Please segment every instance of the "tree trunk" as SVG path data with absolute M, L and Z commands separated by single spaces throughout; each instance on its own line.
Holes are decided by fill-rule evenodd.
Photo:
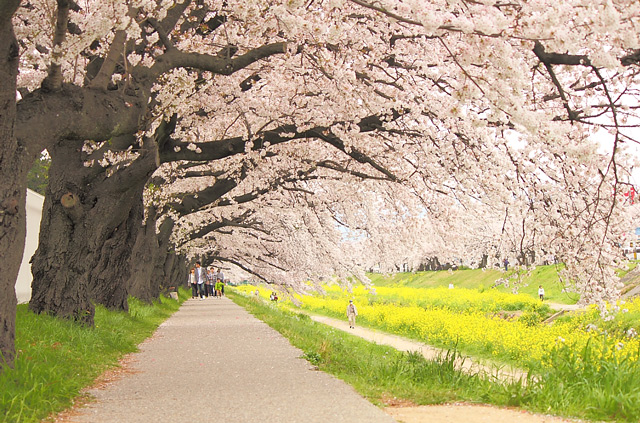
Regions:
M 16 303 L 15 284 L 23 255 L 26 230 L 26 213 L 25 209 L 26 193 L 26 175 L 30 166 L 23 147 L 19 145 L 14 134 L 14 128 L 16 116 L 16 85 L 18 70 L 18 47 L 10 18 L 0 19 L 0 182 L 0 251 L 0 321 L 0 371 L 5 365 L 12 366 L 15 355 L 15 327 Z
M 150 303 L 155 298 L 151 289 L 151 282 L 152 274 L 159 251 L 158 242 L 156 234 L 156 214 L 154 208 L 148 212 L 148 214 L 145 225 L 139 231 L 131 255 L 131 271 L 129 284 L 131 295 L 143 301 Z
M 167 262 L 171 253 L 170 243 L 170 239 L 174 225 L 174 221 L 170 219 L 165 219 L 162 223 L 157 234 L 158 252 L 151 278 L 152 289 L 154 290 L 156 296 L 160 295 L 161 292 L 166 291 L 169 286 L 177 286 L 171 277 L 171 273 L 166 271 Z
M 171 219 L 166 219 L 160 226 L 159 232 L 155 232 L 157 213 L 155 209 L 150 209 L 148 214 L 145 226 L 140 230 L 133 251 L 132 258 L 131 295 L 144 301 L 150 302 L 158 297 L 162 291 L 171 286 L 177 286 L 167 276 L 165 265 L 167 259 L 169 240 L 174 224 Z
M 135 195 L 131 210 L 125 221 L 116 228 L 112 236 L 106 240 L 100 252 L 98 264 L 91 270 L 89 278 L 92 293 L 91 298 L 96 302 L 110 309 L 128 311 L 129 282 L 131 274 L 131 265 L 130 261 L 136 240 L 140 231 L 143 214 L 143 190 L 141 189 Z
M 172 251 L 168 253 L 167 261 L 166 265 L 172 268 L 166 273 L 169 275 L 169 279 L 177 284 L 176 286 L 185 286 L 189 287 L 187 283 L 188 267 L 186 263 L 186 259 L 183 255 L 178 255 Z
M 119 286 L 122 279 L 110 276 L 125 273 L 124 267 L 129 265 L 121 247 L 131 241 L 128 233 L 127 220 L 138 216 L 134 210 L 139 204 L 143 186 L 157 165 L 154 153 L 149 153 L 107 178 L 104 171 L 90 167 L 85 167 L 82 160 L 82 141 L 62 141 L 50 151 L 52 158 L 40 232 L 40 244 L 33 259 L 32 272 L 34 277 L 30 308 L 37 313 L 47 312 L 58 316 L 71 318 L 89 325 L 93 325 L 94 307 L 91 301 L 93 295 L 98 295 L 101 302 L 121 309 L 126 302 L 126 287 Z M 128 222 L 131 226 L 140 224 L 140 220 Z M 97 280 L 91 280 L 91 276 L 98 276 Z M 118 252 L 108 252 L 112 247 Z M 106 251 L 108 256 L 101 257 Z

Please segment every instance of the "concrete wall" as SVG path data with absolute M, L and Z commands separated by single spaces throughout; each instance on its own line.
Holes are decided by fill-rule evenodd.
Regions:
M 31 286 L 32 278 L 30 260 L 37 248 L 38 244 L 39 231 L 44 199 L 42 195 L 27 189 L 26 208 L 26 239 L 23 259 L 21 265 L 15 287 L 18 303 L 29 302 L 31 295 Z

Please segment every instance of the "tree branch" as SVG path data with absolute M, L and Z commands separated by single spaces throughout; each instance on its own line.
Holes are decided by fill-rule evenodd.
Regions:
M 53 41 L 53 49 L 51 57 L 51 63 L 48 71 L 48 75 L 43 81 L 41 86 L 44 91 L 61 91 L 63 79 L 62 70 L 62 45 L 66 38 L 68 25 L 70 4 L 68 0 L 57 0 L 57 18 Z
M 333 134 L 329 127 L 317 127 L 303 131 L 299 131 L 296 125 L 283 125 L 277 128 L 265 131 L 255 136 L 253 142 L 251 150 L 255 151 L 265 148 L 265 144 L 274 145 L 298 139 L 315 138 L 323 140 L 361 163 L 370 165 L 391 180 L 397 182 L 398 178 L 394 174 L 360 151 L 353 148 L 347 149 L 343 141 Z M 199 143 L 198 147 L 201 151 L 200 153 L 187 149 L 188 143 L 180 142 L 175 142 L 161 154 L 162 163 L 181 160 L 191 160 L 195 161 L 216 160 L 244 153 L 247 141 L 242 137 L 234 137 L 221 140 Z M 360 120 L 357 125 L 362 133 L 371 132 L 384 129 L 382 117 L 377 115 L 371 115 Z M 390 119 L 397 119 L 402 113 L 394 111 Z
M 256 221 L 246 222 L 242 221 L 253 212 L 248 211 L 233 219 L 226 219 L 224 218 L 220 221 L 213 222 L 201 227 L 194 231 L 189 233 L 186 238 L 179 246 L 180 247 L 195 239 L 202 238 L 209 234 L 222 228 L 230 227 L 233 228 L 240 228 L 254 230 L 269 235 L 270 233 L 265 229 L 258 226 L 261 223 Z
M 119 61 L 123 60 L 123 56 L 125 49 L 126 36 L 126 31 L 122 30 L 118 30 L 115 34 L 108 53 L 97 75 L 91 81 L 87 87 L 92 88 L 106 90 L 109 83 Z
M 196 194 L 191 194 L 180 199 L 180 201 L 175 201 L 168 204 L 168 206 L 176 210 L 180 215 L 184 215 L 195 212 L 205 206 L 213 203 L 237 186 L 239 182 L 245 174 L 241 174 L 239 179 L 234 178 L 222 179 L 218 179 L 212 186 L 200 191 Z
M 248 267 L 233 259 L 227 258 L 220 256 L 208 256 L 206 257 L 212 261 L 225 262 L 230 263 L 238 267 L 248 273 L 255 276 L 266 283 L 271 284 L 267 279 L 258 273 L 254 271 Z
M 547 53 L 545 50 L 543 45 L 539 41 L 535 41 L 533 52 L 542 63 L 550 65 L 591 66 L 590 59 L 585 55 L 576 55 L 552 53 Z
M 149 69 L 151 79 L 155 80 L 157 77 L 170 70 L 181 67 L 186 67 L 209 71 L 215 74 L 224 75 L 230 75 L 262 59 L 278 54 L 284 54 L 287 50 L 287 43 L 283 42 L 279 42 L 261 46 L 235 58 L 231 59 L 205 54 L 195 53 L 191 52 L 189 53 L 174 49 L 168 51 L 156 59 L 156 63 Z M 145 74 L 145 68 L 138 67 L 138 72 Z
M 153 28 L 157 33 L 161 41 L 165 47 L 167 51 L 175 49 L 175 47 L 173 43 L 167 34 L 162 27 L 159 22 L 152 18 L 148 18 L 147 21 Z

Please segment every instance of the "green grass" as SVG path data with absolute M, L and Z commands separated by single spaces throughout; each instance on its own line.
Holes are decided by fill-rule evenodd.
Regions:
M 513 269 L 506 272 L 494 269 L 463 269 L 452 271 L 429 271 L 410 273 L 398 273 L 390 275 L 371 273 L 367 275 L 375 286 L 401 286 L 421 288 L 447 287 L 451 282 L 455 287 L 472 289 L 476 289 L 482 292 L 486 290 L 495 289 L 501 292 L 513 292 L 513 283 L 508 287 L 501 285 L 493 288 L 496 280 L 515 276 Z M 577 294 L 564 293 L 558 277 L 559 266 L 553 265 L 535 267 L 529 276 L 523 276 L 521 281 L 518 285 L 518 292 L 536 297 L 539 285 L 543 286 L 545 290 L 545 300 L 563 304 L 575 304 L 579 299 Z
M 47 315 L 37 315 L 29 311 L 26 304 L 18 306 L 16 321 L 16 346 L 17 356 L 13 369 L 6 369 L 0 376 L 0 422 L 5 423 L 39 422 L 52 414 L 70 407 L 82 388 L 89 386 L 104 371 L 117 365 L 119 359 L 127 353 L 137 351 L 137 345 L 152 334 L 159 325 L 178 309 L 180 305 L 190 295 L 185 291 L 180 291 L 180 301 L 164 298 L 152 305 L 145 304 L 135 299 L 129 299 L 130 313 L 109 311 L 102 307 L 96 307 L 95 328 L 87 328 L 68 320 L 55 318 Z
M 514 406 L 537 412 L 594 420 L 636 422 L 640 421 L 640 365 L 626 360 L 610 360 L 594 367 L 588 357 L 593 352 L 589 344 L 581 351 L 574 351 L 561 344 L 548 353 L 549 366 L 537 369 L 538 377 L 526 379 L 526 383 L 500 383 L 477 376 L 461 373 L 453 368 L 452 359 L 459 354 L 453 351 L 433 362 L 426 361 L 420 355 L 402 353 L 389 347 L 377 345 L 330 327 L 312 321 L 309 317 L 251 296 L 245 297 L 230 289 L 229 297 L 288 338 L 293 345 L 305 352 L 302 356 L 320 369 L 334 375 L 350 384 L 365 397 L 377 404 L 385 403 L 389 397 L 421 405 L 462 401 L 487 403 L 503 406 Z M 616 355 L 615 348 L 610 348 L 609 354 Z

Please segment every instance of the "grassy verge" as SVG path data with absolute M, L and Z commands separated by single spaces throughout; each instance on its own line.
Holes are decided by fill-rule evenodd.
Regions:
M 640 404 L 636 400 L 639 390 L 640 366 L 628 360 L 609 360 L 593 367 L 584 357 L 592 353 L 588 344 L 585 351 L 576 352 L 563 346 L 555 347 L 548 358 L 551 364 L 534 380 L 529 380 L 524 383 L 500 383 L 477 376 L 461 373 L 453 368 L 453 359 L 457 353 L 452 352 L 433 362 L 426 361 L 420 355 L 401 353 L 389 347 L 373 344 L 333 328 L 311 321 L 308 316 L 290 311 L 253 297 L 249 299 L 230 290 L 229 297 L 288 338 L 293 345 L 304 351 L 304 357 L 320 369 L 341 378 L 374 403 L 409 402 L 422 405 L 458 401 L 489 403 L 501 406 L 515 406 L 538 412 L 596 420 L 608 420 L 637 422 L 640 418 Z M 607 353 L 615 354 L 615 348 Z
M 129 300 L 129 313 L 108 311 L 102 307 L 96 307 L 95 328 L 84 327 L 67 320 L 31 313 L 24 304 L 18 306 L 16 322 L 16 348 L 18 355 L 13 369 L 9 369 L 0 374 L 0 423 L 38 422 L 50 415 L 70 407 L 82 388 L 89 386 L 104 371 L 117 365 L 118 361 L 124 354 L 136 351 L 138 344 L 151 335 L 160 324 L 176 311 L 189 294 L 182 290 L 179 301 L 163 298 L 152 305 L 142 303 L 134 299 Z

